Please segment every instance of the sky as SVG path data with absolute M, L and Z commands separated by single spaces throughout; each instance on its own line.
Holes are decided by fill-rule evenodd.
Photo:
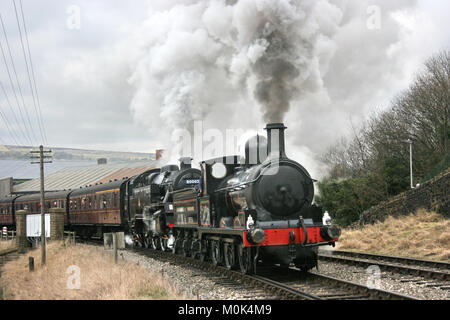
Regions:
M 192 129 L 186 122 L 203 119 L 207 128 L 248 128 L 262 133 L 265 122 L 281 108 L 276 120 L 283 120 L 289 129 L 287 133 L 288 154 L 311 169 L 317 176 L 321 170 L 314 162 L 315 157 L 340 136 L 351 133 L 351 124 L 356 125 L 375 111 L 387 108 L 392 98 L 406 88 L 425 59 L 435 52 L 450 46 L 450 20 L 445 16 L 450 10 L 450 2 L 446 0 L 421 1 L 353 0 L 302 0 L 295 6 L 284 0 L 278 6 L 266 0 L 181 1 L 139 0 L 128 1 L 112 0 L 22 0 L 39 102 L 34 105 L 15 14 L 13 0 L 5 0 L 0 2 L 0 8 L 20 86 L 16 81 L 2 29 L 0 37 L 12 79 L 12 86 L 2 56 L 0 56 L 0 79 L 7 96 L 0 89 L 0 107 L 11 129 L 0 119 L 0 144 L 27 145 L 30 139 L 35 146 L 42 142 L 37 115 L 40 106 L 48 146 L 118 151 L 153 152 L 158 148 L 170 149 L 170 137 L 178 129 Z M 255 61 L 265 58 L 264 51 L 269 54 L 267 42 L 256 27 L 268 21 L 274 25 L 270 34 L 281 34 L 291 55 L 282 55 L 300 76 L 287 83 L 288 101 L 286 106 L 275 106 L 272 100 L 266 105 L 255 92 L 265 80 Z M 20 17 L 20 0 L 15 0 L 16 7 Z M 305 16 L 289 14 L 292 8 Z M 25 52 L 28 47 L 23 37 Z

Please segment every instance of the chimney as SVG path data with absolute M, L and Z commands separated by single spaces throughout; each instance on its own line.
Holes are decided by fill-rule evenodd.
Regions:
M 105 158 L 99 158 L 98 157 L 97 162 L 98 165 L 102 165 L 107 164 L 107 159 Z
M 268 150 L 268 156 L 275 156 L 281 158 L 286 158 L 285 149 L 285 145 L 284 132 L 286 128 L 283 123 L 272 123 L 268 124 L 265 130 L 267 130 Z
M 192 160 L 194 160 L 190 157 L 183 157 L 179 159 L 180 163 L 180 170 L 183 170 L 192 168 Z
M 160 160 L 161 159 L 164 152 L 164 150 L 162 149 L 158 149 L 160 150 L 156 150 L 156 161 Z

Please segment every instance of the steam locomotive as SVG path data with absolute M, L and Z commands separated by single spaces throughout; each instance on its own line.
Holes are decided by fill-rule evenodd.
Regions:
M 180 165 L 170 165 L 148 171 L 134 177 L 74 190 L 46 193 L 45 209 L 57 207 L 66 209 L 65 227 L 83 237 L 101 237 L 104 232 L 124 231 L 134 245 L 167 251 L 224 266 L 239 269 L 243 273 L 256 273 L 258 264 L 277 264 L 286 267 L 292 264 L 305 271 L 317 266 L 317 251 L 319 246 L 336 244 L 341 231 L 335 226 L 322 225 L 322 209 L 312 203 L 314 192 L 313 181 L 306 169 L 286 156 L 284 136 L 285 126 L 280 123 L 267 124 L 267 139 L 258 135 L 247 142 L 244 160 L 237 156 L 222 157 L 203 161 L 200 170 L 192 168 L 192 158 L 180 158 Z M 14 210 L 27 210 L 31 213 L 39 213 L 39 195 L 24 195 L 0 199 L 0 224 L 14 226 Z

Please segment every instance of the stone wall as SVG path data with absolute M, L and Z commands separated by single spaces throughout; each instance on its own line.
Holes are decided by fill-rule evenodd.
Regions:
M 391 199 L 367 210 L 361 214 L 360 220 L 361 224 L 370 224 L 379 221 L 383 221 L 386 217 L 391 216 L 395 217 L 412 213 L 421 208 L 432 211 L 435 211 L 442 214 L 448 218 L 450 218 L 450 169 L 446 170 L 446 171 L 416 188 L 398 195 Z

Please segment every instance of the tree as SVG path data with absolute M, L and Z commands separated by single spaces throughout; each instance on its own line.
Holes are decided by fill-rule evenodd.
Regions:
M 429 178 L 433 168 L 440 168 L 449 162 L 442 162 L 449 152 L 450 127 L 449 123 L 450 111 L 450 50 L 444 50 L 429 58 L 408 89 L 397 96 L 388 110 L 373 113 L 371 117 L 357 129 L 352 124 L 353 134 L 350 140 L 342 138 L 327 150 L 321 158 L 330 168 L 329 176 L 319 184 L 321 196 L 319 200 L 324 207 L 343 224 L 353 220 L 363 211 L 375 204 L 408 189 L 409 185 L 409 146 L 405 141 L 409 139 L 413 140 L 413 170 L 417 182 Z

